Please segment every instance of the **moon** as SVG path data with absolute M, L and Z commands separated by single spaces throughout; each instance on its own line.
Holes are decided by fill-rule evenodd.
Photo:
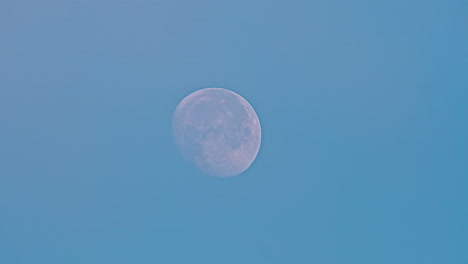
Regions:
M 261 140 L 261 128 L 259 118 L 251 105 L 242 97 L 236 93 L 222 88 L 206 88 L 194 92 L 185 97 L 177 106 L 173 116 L 172 125 L 175 142 L 183 157 L 203 172 L 211 176 L 228 177 L 239 175 L 248 169 L 255 160 L 260 148 Z

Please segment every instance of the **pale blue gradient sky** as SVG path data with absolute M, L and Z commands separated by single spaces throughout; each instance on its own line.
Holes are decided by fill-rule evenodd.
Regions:
M 468 263 L 468 120 L 468 4 L 465 0 L 329 1 L 79 1 L 59 0 L 31 1 L 16 0 L 0 2 L 0 264 L 198 263 L 235 264 L 335 263 L 382 264 L 411 263 Z M 171 118 L 177 103 L 190 92 L 207 87 L 221 87 L 233 90 L 246 98 L 257 111 L 262 124 L 263 144 L 256 162 L 244 175 L 229 179 L 207 177 L 186 164 L 177 152 L 171 134 Z

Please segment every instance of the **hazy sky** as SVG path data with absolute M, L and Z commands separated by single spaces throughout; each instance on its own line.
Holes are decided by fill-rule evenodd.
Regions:
M 468 4 L 467 0 L 325 1 L 216 1 L 212 0 L 132 1 L 9 0 L 0 2 L 0 264 L 77 264 L 128 263 L 149 264 L 194 263 L 215 264 L 355 263 L 359 264 L 468 263 Z M 192 91 L 207 87 L 221 87 L 233 90 L 247 99 L 257 111 L 262 125 L 263 137 L 259 155 L 250 169 L 238 177 L 223 179 L 206 176 L 185 162 L 177 152 L 171 133 L 171 119 L 178 102 Z

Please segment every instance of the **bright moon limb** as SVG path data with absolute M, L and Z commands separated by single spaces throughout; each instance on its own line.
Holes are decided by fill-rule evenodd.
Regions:
M 191 93 L 178 104 L 173 117 L 173 132 L 176 144 L 183 157 L 202 171 L 212 176 L 229 177 L 241 174 L 250 167 L 258 154 L 261 142 L 261 128 L 259 119 L 253 108 L 243 97 L 229 90 L 221 88 L 206 88 Z

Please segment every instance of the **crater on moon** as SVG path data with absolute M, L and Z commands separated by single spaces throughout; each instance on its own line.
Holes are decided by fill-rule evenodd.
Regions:
M 206 88 L 195 92 L 184 98 L 176 108 L 173 118 L 173 131 L 177 147 L 185 158 L 206 173 L 214 176 L 227 177 L 238 175 L 248 169 L 257 156 L 261 141 L 261 129 L 258 117 L 250 104 L 238 94 L 222 88 Z

